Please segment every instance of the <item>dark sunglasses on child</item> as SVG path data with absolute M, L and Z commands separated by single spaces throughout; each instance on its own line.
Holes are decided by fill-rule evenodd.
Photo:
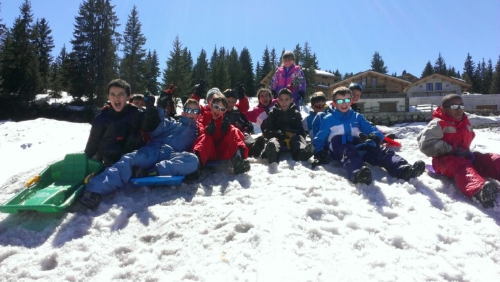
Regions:
M 465 105 L 463 104 L 453 104 L 455 105 L 451 105 L 447 106 L 451 109 L 456 110 L 459 108 L 463 110 L 464 108 L 465 110 Z
M 339 99 L 335 100 L 336 105 L 337 104 L 350 103 L 351 101 L 351 99 L 350 98 L 346 98 L 344 99 Z
M 189 114 L 190 113 L 199 114 L 200 112 L 200 110 L 198 109 L 184 108 L 184 112 Z
M 323 109 L 324 108 L 326 104 L 316 104 L 312 106 L 315 108 L 318 109 Z
M 218 111 L 225 112 L 226 110 L 226 108 L 225 107 L 221 107 L 217 104 L 214 104 L 213 102 L 212 107 L 216 110 L 220 110 Z

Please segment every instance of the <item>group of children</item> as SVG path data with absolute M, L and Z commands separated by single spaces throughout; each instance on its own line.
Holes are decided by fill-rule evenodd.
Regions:
M 103 162 L 107 167 L 104 172 L 90 180 L 80 202 L 91 209 L 98 207 L 102 196 L 125 186 L 131 177 L 138 177 L 162 175 L 184 175 L 185 179 L 194 180 L 199 178 L 201 169 L 210 162 L 222 160 L 231 160 L 234 174 L 247 173 L 250 169 L 249 157 L 268 159 L 267 163 L 278 163 L 282 152 L 290 152 L 293 160 L 306 161 L 313 157 L 312 168 L 334 160 L 340 162 L 350 182 L 368 184 L 372 182 L 371 168 L 364 163 L 382 167 L 392 176 L 406 181 L 421 175 L 425 169 L 425 163 L 419 160 L 411 164 L 382 143 L 384 139 L 384 134 L 353 109 L 353 105 L 360 98 L 352 96 L 355 90 L 361 90 L 359 85 L 336 88 L 332 94 L 332 102 L 328 106 L 326 96 L 321 93 L 314 93 L 311 98 L 311 112 L 304 120 L 295 103 L 291 87 L 281 88 L 274 99 L 270 89 L 259 89 L 257 93 L 258 105 L 251 109 L 243 86 L 238 84 L 236 89 L 227 89 L 223 93 L 217 88 L 210 88 L 205 97 L 205 80 L 196 85 L 190 99 L 185 102 L 181 115 L 176 115 L 173 98 L 176 88 L 172 85 L 160 95 L 155 108 L 155 97 L 149 94 L 140 97 L 144 105 L 134 106 L 130 96 L 130 87 L 125 81 L 117 79 L 108 84 L 108 95 L 109 103 L 94 120 L 85 152 L 89 157 Z M 476 198 L 485 208 L 495 206 L 499 186 L 493 181 L 487 181 L 482 177 L 489 177 L 500 180 L 500 155 L 471 152 L 469 147 L 474 135 L 464 111 L 461 96 L 449 95 L 443 98 L 442 106 L 435 111 L 434 119 L 417 138 L 421 151 L 428 156 L 433 157 L 433 165 L 437 172 L 455 178 L 458 186 L 467 196 Z M 253 124 L 257 124 L 263 133 L 254 139 Z M 200 105 L 199 101 L 204 97 L 207 105 Z M 312 142 L 305 141 L 308 134 Z

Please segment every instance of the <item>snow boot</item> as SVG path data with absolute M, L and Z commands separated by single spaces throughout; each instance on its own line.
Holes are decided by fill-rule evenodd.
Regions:
M 371 171 L 369 167 L 365 166 L 364 166 L 359 169 L 354 171 L 353 174 L 353 178 L 352 182 L 355 184 L 357 183 L 361 183 L 369 185 L 372 181 Z
M 403 171 L 400 175 L 399 178 L 403 179 L 407 181 L 412 178 L 415 178 L 421 175 L 422 175 L 425 170 L 425 164 L 423 161 L 419 160 L 420 161 L 416 161 L 413 165 L 406 165 L 402 167 Z
M 265 148 L 264 152 L 268 161 L 269 164 L 274 163 L 272 162 L 278 163 L 278 158 L 279 158 L 277 150 L 275 144 L 271 142 L 268 142 Z
M 312 157 L 313 155 L 313 148 L 312 144 L 307 144 L 305 148 L 301 150 L 300 149 L 299 156 L 299 160 L 302 161 L 306 161 Z
M 200 162 L 198 160 L 198 165 L 197 170 L 189 174 L 185 175 L 185 180 L 197 180 L 199 179 L 201 175 L 201 171 L 202 167 Z
M 236 174 L 241 174 L 249 171 L 250 169 L 250 164 L 248 160 L 242 158 L 242 154 L 241 153 L 239 149 L 232 160 L 233 168 L 233 173 Z
M 99 205 L 101 201 L 101 195 L 97 193 L 88 191 L 83 194 L 83 195 L 79 200 L 80 203 L 86 207 L 92 210 L 95 210 Z
M 260 157 L 265 146 L 265 138 L 262 136 L 260 136 L 256 138 L 254 143 L 250 151 L 250 155 L 255 158 L 259 158 Z
M 142 168 L 138 167 L 134 167 L 132 170 L 132 175 L 134 178 L 149 177 L 153 176 L 157 176 L 159 175 L 156 169 L 156 167 L 154 167 L 147 169 Z
M 486 181 L 481 190 L 478 191 L 474 196 L 474 198 L 478 200 L 482 205 L 485 208 L 492 208 L 496 206 L 497 204 L 496 200 L 498 193 L 498 189 L 497 184 L 491 181 Z

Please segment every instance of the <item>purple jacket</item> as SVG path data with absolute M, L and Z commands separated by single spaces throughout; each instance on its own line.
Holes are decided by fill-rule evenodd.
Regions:
M 304 74 L 300 67 L 300 66 L 292 64 L 288 69 L 283 66 L 278 67 L 272 79 L 271 84 L 271 90 L 275 90 L 277 94 L 283 88 L 289 86 L 295 77 L 302 77 L 303 80 L 294 90 L 293 87 L 289 87 L 290 90 L 292 90 L 292 96 L 296 104 L 299 105 L 299 96 L 298 92 L 301 91 L 306 92 L 306 83 Z

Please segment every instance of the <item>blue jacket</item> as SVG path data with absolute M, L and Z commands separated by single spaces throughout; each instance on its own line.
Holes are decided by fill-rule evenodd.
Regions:
M 333 137 L 342 135 L 341 144 L 352 143 L 356 137 L 359 141 L 359 134 L 362 133 L 368 135 L 374 133 L 383 141 L 384 135 L 374 126 L 373 126 L 360 114 L 351 109 L 344 113 L 334 109 L 332 113 L 327 114 L 321 121 L 321 124 L 319 130 L 312 141 L 315 148 L 315 153 L 320 151 L 328 145 Z M 318 114 L 316 118 L 320 117 Z
M 332 105 L 331 105 L 327 107 L 324 112 L 321 112 L 316 115 L 313 119 L 311 127 L 309 129 L 310 133 L 312 131 L 311 139 L 313 139 L 316 134 L 318 133 L 321 126 L 322 121 L 325 116 L 330 113 L 333 113 L 334 109 L 333 107 L 332 109 Z
M 168 144 L 175 152 L 191 151 L 192 146 L 198 135 L 198 122 L 182 116 L 179 120 L 175 120 L 169 117 L 165 117 L 165 109 L 158 108 L 158 115 L 164 117 L 162 121 L 153 131 L 149 132 L 151 139 L 150 143 L 155 144 Z

